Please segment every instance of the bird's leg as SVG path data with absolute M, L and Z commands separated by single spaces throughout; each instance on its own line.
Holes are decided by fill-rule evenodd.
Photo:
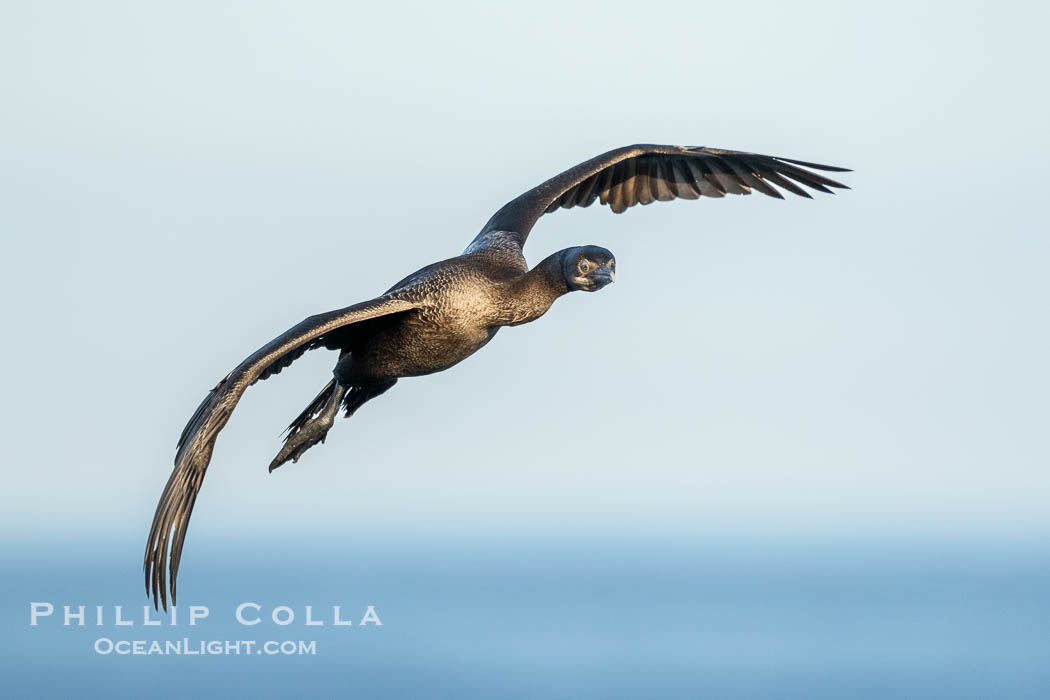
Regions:
M 385 392 L 396 383 L 396 379 L 373 381 L 367 384 L 346 385 L 337 377 L 331 381 L 291 424 L 283 447 L 268 467 L 271 472 L 288 461 L 296 462 L 307 449 L 319 443 L 323 443 L 341 405 L 345 410 L 345 416 L 349 417 L 366 402 Z
M 284 445 L 269 466 L 270 472 L 289 461 L 296 462 L 307 449 L 319 443 L 323 443 L 333 423 L 340 406 L 350 387 L 341 383 L 337 380 L 333 380 L 300 416 L 291 425 Z M 319 406 L 319 410 L 316 416 L 311 415 Z

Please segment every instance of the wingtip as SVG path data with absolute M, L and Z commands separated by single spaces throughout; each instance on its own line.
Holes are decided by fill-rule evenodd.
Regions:
M 775 156 L 775 159 L 800 166 L 812 168 L 825 171 L 836 172 L 853 172 L 852 169 L 839 166 L 835 166 L 807 161 L 798 160 L 779 156 Z

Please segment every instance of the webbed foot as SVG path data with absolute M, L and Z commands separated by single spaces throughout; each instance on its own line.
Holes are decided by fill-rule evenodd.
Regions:
M 269 466 L 270 473 L 289 461 L 296 462 L 311 447 L 324 441 L 333 423 L 348 388 L 332 381 L 289 427 L 289 432 L 281 449 Z M 319 415 L 312 415 L 316 410 Z
M 308 421 L 297 431 L 287 437 L 284 445 L 269 466 L 269 472 L 273 471 L 290 460 L 294 463 L 311 447 L 325 441 L 327 434 L 334 422 L 333 417 L 319 416 Z

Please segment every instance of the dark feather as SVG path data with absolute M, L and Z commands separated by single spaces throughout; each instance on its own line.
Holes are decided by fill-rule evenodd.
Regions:
M 621 190 L 623 198 L 623 205 L 624 209 L 634 206 L 637 202 L 635 190 L 636 186 L 637 159 L 633 158 L 623 162 L 624 172 L 624 180 Z
M 832 194 L 832 191 L 816 180 L 808 177 L 804 172 L 800 172 L 785 164 L 777 163 L 777 171 L 784 176 L 792 179 L 820 192 Z
M 843 168 L 746 152 L 712 148 L 640 144 L 613 150 L 572 167 L 508 203 L 493 215 L 482 231 L 482 236 L 492 231 L 514 231 L 522 245 L 540 215 L 560 207 L 572 207 L 593 200 L 595 191 L 599 201 L 617 214 L 638 203 L 645 204 L 670 198 L 722 197 L 726 194 L 750 194 L 753 189 L 775 198 L 784 197 L 779 189 L 802 196 L 809 196 L 803 187 L 822 191 L 845 186 L 807 168 L 839 172 L 848 171 Z M 595 177 L 593 191 L 587 182 Z
M 777 162 L 777 170 L 786 176 L 818 189 L 815 185 L 819 184 L 828 187 L 843 189 L 849 189 L 846 185 L 816 173 L 782 162 Z M 830 193 L 828 189 L 821 190 Z
M 599 200 L 601 205 L 607 205 L 611 194 L 612 180 L 615 169 L 615 166 L 610 166 L 597 175 L 600 179 L 600 185 L 598 186 L 599 194 Z
M 709 164 L 699 159 L 689 159 L 688 162 L 691 168 L 694 168 L 700 172 L 701 177 L 697 177 L 697 183 L 699 188 L 704 196 L 720 198 L 725 196 L 726 191 L 719 180 L 715 176 L 710 168 Z
M 176 580 L 190 515 L 209 463 L 217 435 L 225 425 L 245 390 L 265 375 L 273 375 L 273 367 L 286 367 L 294 357 L 301 356 L 307 347 L 318 347 L 325 336 L 349 324 L 364 323 L 384 316 L 403 313 L 417 307 L 416 303 L 392 297 L 381 298 L 328 313 L 310 317 L 267 344 L 243 362 L 211 391 L 194 413 L 180 437 L 174 467 L 158 503 L 148 538 L 144 559 L 146 593 L 153 595 L 155 606 L 163 605 L 167 609 L 167 592 L 170 588 L 173 604 L 176 599 Z
M 704 159 L 704 164 L 712 174 L 723 190 L 728 194 L 749 194 L 749 191 L 738 182 L 735 175 L 725 163 L 721 159 L 714 157 Z
M 635 178 L 636 179 L 635 198 L 640 205 L 647 205 L 655 201 L 651 189 L 649 171 L 649 159 L 638 159 L 639 161 Z
M 834 172 L 852 172 L 852 170 L 848 168 L 826 165 L 792 159 L 789 158 L 777 157 L 777 160 L 805 167 Z
M 577 205 L 583 207 L 587 207 L 591 205 L 597 196 L 597 184 L 601 174 L 596 174 L 588 179 L 578 187 L 577 201 Z
M 623 188 L 623 182 L 625 173 L 622 164 L 617 164 L 613 170 L 613 184 L 610 191 L 610 208 L 615 213 L 622 213 L 626 209 L 622 192 Z
M 764 178 L 782 187 L 792 193 L 807 198 L 813 198 L 810 194 L 795 183 L 779 175 L 770 164 L 752 159 L 748 159 L 748 163 Z
M 653 158 L 649 164 L 651 185 L 655 199 L 659 201 L 670 201 L 674 199 L 676 195 L 672 192 L 668 185 L 667 164 Z
M 739 179 L 749 186 L 769 196 L 783 200 L 783 196 L 775 189 L 760 179 L 756 174 L 751 171 L 751 167 L 741 161 L 739 165 L 737 159 L 729 159 L 723 161 L 733 170 Z
M 699 198 L 702 193 L 697 185 L 691 169 L 687 160 L 679 158 L 674 159 L 669 162 L 673 182 L 672 191 L 680 198 L 688 200 L 694 200 Z

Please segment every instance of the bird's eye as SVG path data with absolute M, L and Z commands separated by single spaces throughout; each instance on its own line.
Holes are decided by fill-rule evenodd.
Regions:
M 586 261 L 581 261 L 579 264 L 579 269 L 581 273 L 587 273 L 590 269 L 590 264 Z

